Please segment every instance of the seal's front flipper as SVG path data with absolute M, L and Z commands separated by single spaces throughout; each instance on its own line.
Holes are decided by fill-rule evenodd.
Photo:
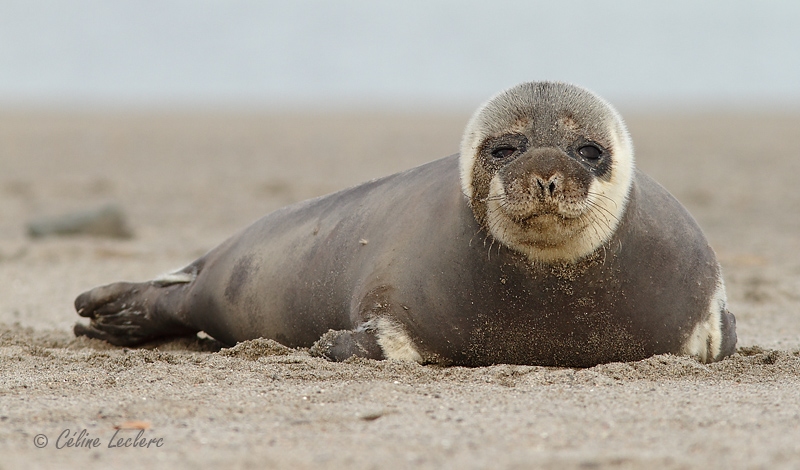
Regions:
M 179 319 L 181 305 L 185 296 L 184 289 L 187 284 L 175 284 L 165 285 L 154 282 L 132 283 L 122 282 L 95 288 L 78 296 L 75 301 L 75 307 L 78 314 L 91 319 L 90 325 L 76 324 L 74 330 L 75 336 L 85 336 L 103 340 L 118 346 L 132 346 L 158 338 L 184 336 L 196 334 L 198 330 L 187 325 Z
M 332 361 L 342 361 L 351 357 L 359 357 L 378 360 L 385 359 L 381 346 L 378 343 L 376 334 L 373 330 L 365 329 L 357 330 L 330 330 L 317 340 L 309 351 L 311 355 L 324 357 Z

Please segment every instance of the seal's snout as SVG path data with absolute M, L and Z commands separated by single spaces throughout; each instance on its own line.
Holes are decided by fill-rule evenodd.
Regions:
M 567 201 L 574 203 L 581 199 L 586 193 L 591 182 L 580 165 L 559 149 L 553 148 L 537 148 L 529 151 L 504 169 L 502 178 L 506 183 L 506 193 L 511 197 L 518 197 L 532 202 L 537 201 L 541 204 L 556 204 Z

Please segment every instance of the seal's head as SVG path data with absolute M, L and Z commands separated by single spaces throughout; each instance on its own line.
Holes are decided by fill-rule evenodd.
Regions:
M 591 254 L 612 236 L 624 212 L 633 177 L 633 148 L 624 122 L 610 104 L 588 90 L 569 84 L 553 82 L 532 82 L 518 85 L 495 96 L 478 109 L 467 125 L 461 145 L 460 166 L 462 188 L 479 223 L 496 239 L 506 246 L 525 255 L 533 262 L 573 262 Z

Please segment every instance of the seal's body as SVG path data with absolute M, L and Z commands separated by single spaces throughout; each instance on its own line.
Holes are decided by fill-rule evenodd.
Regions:
M 523 84 L 493 99 L 472 118 L 460 154 L 327 196 L 293 205 L 268 215 L 180 271 L 145 283 L 119 283 L 93 289 L 75 300 L 79 314 L 92 318 L 90 326 L 76 325 L 76 333 L 105 339 L 116 344 L 134 344 L 158 337 L 205 332 L 226 344 L 260 337 L 271 338 L 289 346 L 313 347 L 313 351 L 335 360 L 356 356 L 461 365 L 507 363 L 588 367 L 603 362 L 635 360 L 662 353 L 688 354 L 709 362 L 733 353 L 736 341 L 734 316 L 727 312 L 719 266 L 701 231 L 686 210 L 664 188 L 633 168 L 632 151 L 620 118 L 602 100 L 579 88 L 561 83 Z M 497 119 L 499 108 L 508 114 L 492 123 L 481 122 L 481 112 Z M 523 115 L 508 106 L 492 108 L 511 96 Z

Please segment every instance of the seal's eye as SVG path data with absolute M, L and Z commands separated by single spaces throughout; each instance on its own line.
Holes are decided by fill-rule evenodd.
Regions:
M 509 146 L 501 146 L 496 148 L 491 151 L 491 155 L 496 159 L 504 159 L 509 157 L 514 154 L 517 150 L 516 148 Z
M 586 145 L 578 148 L 578 153 L 584 158 L 591 160 L 595 160 L 599 159 L 602 153 L 600 149 L 593 145 Z

